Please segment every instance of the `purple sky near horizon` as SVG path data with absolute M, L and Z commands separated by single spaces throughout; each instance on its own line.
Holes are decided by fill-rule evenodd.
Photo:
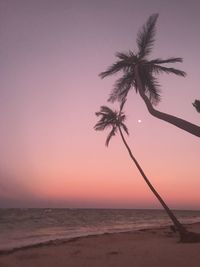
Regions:
M 146 186 L 136 168 L 132 163 L 118 135 L 112 140 L 108 149 L 104 146 L 107 133 L 95 132 L 93 127 L 97 120 L 95 113 L 101 105 L 112 105 L 106 102 L 117 75 L 103 80 L 97 76 L 115 61 L 114 53 L 118 51 L 136 50 L 136 37 L 138 31 L 150 15 L 159 12 L 154 50 L 150 58 L 184 57 L 183 63 L 174 66 L 187 72 L 186 78 L 164 75 L 159 77 L 162 93 L 162 100 L 156 108 L 187 120 L 199 125 L 200 116 L 192 106 L 193 101 L 200 98 L 200 72 L 199 67 L 200 55 L 199 51 L 200 35 L 199 29 L 200 21 L 200 2 L 196 1 L 124 0 L 97 1 L 31 0 L 0 0 L 0 34 L 1 38 L 0 115 L 1 130 L 0 147 L 0 207 L 99 207 L 134 208 L 159 208 L 157 201 Z M 127 140 L 135 155 L 149 178 L 170 206 L 174 208 L 200 209 L 200 179 L 199 156 L 200 146 L 199 139 L 169 124 L 151 116 L 139 96 L 132 90 L 129 95 L 126 108 L 127 120 L 130 136 Z M 138 123 L 139 118 L 142 122 Z

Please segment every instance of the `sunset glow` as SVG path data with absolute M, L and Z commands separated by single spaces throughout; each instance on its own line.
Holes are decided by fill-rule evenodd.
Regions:
M 65 207 L 162 208 L 147 187 L 138 171 L 131 160 L 119 136 L 115 136 L 111 141 L 109 147 L 105 147 L 105 142 L 108 132 L 96 132 L 93 128 L 96 122 L 95 112 L 103 105 L 118 107 L 117 103 L 113 104 L 106 102 L 116 77 L 101 80 L 98 75 L 114 62 L 114 54 L 118 51 L 134 50 L 137 33 L 150 14 L 156 12 L 160 14 L 157 24 L 156 44 L 151 58 L 168 57 L 183 57 L 184 62 L 175 66 L 187 72 L 186 79 L 170 75 L 160 75 L 159 80 L 162 86 L 162 102 L 155 108 L 164 111 L 199 125 L 200 117 L 192 105 L 193 100 L 200 98 L 199 48 L 200 38 L 199 27 L 200 23 L 199 3 L 186 1 L 179 6 L 170 1 L 166 6 L 160 1 L 154 0 L 150 6 L 146 1 L 72 1 L 22 1 L 3 0 L 0 5 L 1 11 L 1 71 L 0 110 L 1 132 L 0 145 L 1 149 L 0 162 L 0 207 Z M 199 158 L 200 144 L 199 139 L 169 124 L 151 116 L 137 93 L 131 90 L 126 105 L 127 124 L 130 134 L 127 139 L 132 151 L 153 184 L 172 208 L 191 209 L 200 209 L 200 177 Z

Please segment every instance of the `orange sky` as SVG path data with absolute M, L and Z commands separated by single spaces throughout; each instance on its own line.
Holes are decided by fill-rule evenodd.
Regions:
M 55 1 L 27 1 L 20 0 L 16 2 L 2 0 L 1 4 L 2 16 L 2 41 L 1 92 L 0 119 L 2 127 L 0 145 L 1 149 L 0 162 L 0 207 L 25 206 L 42 207 L 46 206 L 61 207 L 90 207 L 159 208 L 157 201 L 147 187 L 132 162 L 118 135 L 112 140 L 108 149 L 104 146 L 107 133 L 96 132 L 92 129 L 96 122 L 95 112 L 105 103 L 116 77 L 101 80 L 97 75 L 114 61 L 114 52 L 136 48 L 135 41 L 137 32 L 151 13 L 159 12 L 160 16 L 157 25 L 156 45 L 151 57 L 164 57 L 179 56 L 184 58 L 184 63 L 175 66 L 187 72 L 187 78 L 180 78 L 165 75 L 159 78 L 162 85 L 162 100 L 157 109 L 176 115 L 199 125 L 200 116 L 191 105 L 195 98 L 199 98 L 199 86 L 200 82 L 199 67 L 200 54 L 198 53 L 200 40 L 199 27 L 200 20 L 198 11 L 200 6 L 195 0 L 188 3 L 176 1 L 163 6 L 159 0 L 150 1 L 151 5 L 144 1 L 119 1 L 113 5 L 113 1 L 102 1 L 98 3 L 61 1 L 58 5 Z M 127 140 L 133 152 L 149 178 L 170 206 L 174 208 L 193 209 L 200 209 L 200 179 L 199 156 L 200 146 L 199 139 L 167 123 L 158 120 L 149 115 L 142 100 L 132 91 L 129 96 L 126 108 L 127 120 L 130 136 Z M 139 118 L 142 122 L 138 123 Z

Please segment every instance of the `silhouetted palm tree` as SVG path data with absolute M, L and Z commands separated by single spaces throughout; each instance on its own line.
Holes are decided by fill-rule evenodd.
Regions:
M 163 207 L 169 216 L 178 232 L 179 232 L 181 241 L 185 242 L 192 241 L 188 238 L 189 234 L 189 233 L 178 220 L 155 189 L 147 177 L 136 159 L 127 143 L 123 134 L 123 130 L 128 136 L 128 129 L 124 122 L 125 122 L 126 117 L 122 110 L 125 101 L 123 101 L 120 107 L 120 111 L 118 112 L 113 110 L 106 106 L 101 106 L 100 111 L 95 113 L 97 114 L 96 115 L 101 117 L 94 127 L 95 131 L 96 130 L 102 131 L 108 128 L 112 128 L 106 140 L 106 146 L 108 146 L 111 139 L 114 136 L 119 132 L 123 142 L 131 158 L 138 169 L 140 173 L 151 190 Z
M 195 100 L 193 104 L 193 105 L 196 109 L 198 113 L 199 112 L 200 114 L 200 100 Z
M 155 39 L 155 27 L 158 16 L 158 14 L 154 14 L 149 17 L 146 23 L 137 35 L 137 40 L 138 52 L 136 53 L 132 51 L 116 53 L 117 61 L 104 72 L 100 73 L 100 77 L 102 78 L 121 72 L 123 73 L 122 77 L 116 81 L 116 82 L 108 100 L 112 102 L 126 98 L 130 89 L 135 88 L 136 93 L 138 92 L 144 101 L 150 114 L 160 119 L 170 123 L 196 136 L 200 137 L 200 127 L 182 119 L 159 111 L 153 108 L 160 100 L 160 95 L 159 84 L 155 75 L 162 73 L 173 74 L 184 77 L 186 74 L 185 72 L 174 68 L 163 66 L 163 64 L 182 62 L 182 58 L 178 58 L 172 57 L 164 60 L 159 58 L 152 60 L 148 60 L 148 57 L 152 50 Z

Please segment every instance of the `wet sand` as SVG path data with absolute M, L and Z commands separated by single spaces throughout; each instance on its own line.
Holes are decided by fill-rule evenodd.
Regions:
M 107 234 L 92 236 L 76 238 L 70 240 L 49 242 L 45 244 L 41 244 L 34 247 L 24 248 L 5 253 L 1 252 L 0 259 L 0 267 L 158 267 L 200 267 L 200 243 L 187 244 L 179 243 L 179 239 L 177 234 L 173 233 L 170 228 L 166 228 L 142 230 L 138 231 L 122 233 Z M 200 223 L 195 223 L 197 224 L 188 225 L 187 228 L 195 232 L 200 232 Z

